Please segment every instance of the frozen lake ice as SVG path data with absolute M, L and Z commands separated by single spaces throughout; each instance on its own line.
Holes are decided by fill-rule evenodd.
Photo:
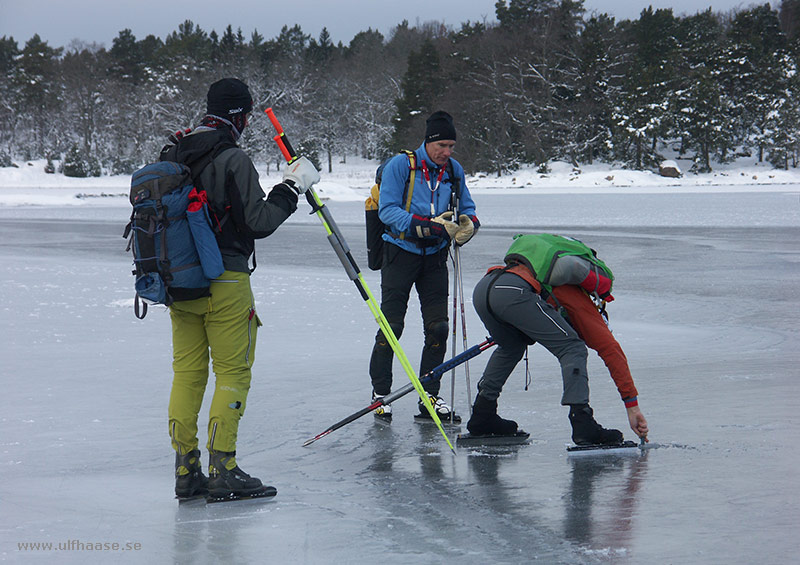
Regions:
M 11 562 L 250 563 L 744 563 L 789 561 L 800 550 L 797 439 L 800 434 L 798 326 L 800 278 L 800 187 L 793 193 L 475 195 L 483 228 L 462 252 L 470 346 L 486 335 L 470 303 L 472 288 L 488 266 L 499 263 L 513 233 L 547 231 L 576 236 L 595 248 L 617 275 L 610 322 L 629 359 L 650 428 L 651 449 L 622 456 L 566 456 L 569 431 L 566 408 L 559 406 L 561 382 L 556 360 L 540 347 L 531 348 L 532 385 L 526 393 L 522 363 L 510 378 L 500 400 L 500 413 L 531 433 L 532 444 L 514 449 L 450 452 L 435 427 L 413 423 L 416 404 L 411 394 L 397 401 L 392 425 L 377 425 L 370 414 L 303 449 L 301 443 L 369 402 L 368 356 L 377 326 L 305 205 L 276 234 L 258 243 L 258 266 L 252 281 L 262 322 L 251 393 L 240 431 L 239 460 L 244 470 L 279 488 L 272 501 L 180 506 L 173 500 L 173 455 L 167 434 L 166 411 L 171 379 L 170 327 L 166 309 L 154 307 L 143 322 L 133 318 L 130 262 L 120 235 L 128 213 L 124 206 L 0 208 L 0 265 L 3 397 L 0 499 L 0 560 Z M 591 401 L 599 421 L 632 437 L 623 406 L 602 362 L 590 352 Z M 329 206 L 364 270 L 363 206 L 357 202 L 331 202 Z M 413 298 L 402 343 L 413 364 L 418 359 L 422 335 Z M 456 409 L 468 412 L 462 368 L 455 379 Z M 488 351 L 469 363 L 473 389 L 489 356 Z M 379 296 L 379 275 L 365 271 L 371 290 Z M 409 381 L 397 366 L 396 388 Z M 443 395 L 450 397 L 450 374 L 444 378 Z

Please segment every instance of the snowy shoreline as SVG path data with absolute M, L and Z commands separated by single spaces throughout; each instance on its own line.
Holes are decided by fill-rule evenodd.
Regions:
M 516 194 L 628 194 L 737 192 L 800 192 L 800 170 L 777 170 L 766 164 L 750 164 L 740 161 L 727 165 L 721 165 L 718 170 L 705 174 L 685 174 L 680 178 L 667 178 L 650 171 L 634 171 L 616 168 L 606 164 L 597 164 L 576 169 L 566 163 L 551 163 L 548 174 L 541 174 L 532 166 L 500 177 L 483 174 L 467 176 L 467 185 L 473 193 L 501 195 Z M 123 175 L 88 178 L 72 178 L 44 172 L 44 160 L 19 163 L 18 167 L 0 168 L 0 206 L 8 207 L 21 206 L 84 205 L 127 206 L 129 175 Z M 336 201 L 354 201 L 364 199 L 373 181 L 376 162 L 362 159 L 351 158 L 347 164 L 337 163 L 332 173 L 322 172 L 322 181 L 315 187 L 321 197 Z M 262 164 L 257 166 L 262 186 L 267 190 L 282 179 L 280 173 Z

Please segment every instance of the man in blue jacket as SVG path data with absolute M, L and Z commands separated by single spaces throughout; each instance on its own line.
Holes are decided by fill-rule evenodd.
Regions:
M 444 361 L 448 332 L 448 252 L 451 241 L 462 246 L 474 235 L 480 224 L 475 214 L 475 205 L 466 186 L 463 167 L 451 157 L 456 143 L 456 131 L 452 117 L 446 112 L 436 111 L 427 119 L 425 140 L 413 154 L 414 182 L 409 186 L 412 161 L 408 155 L 400 154 L 391 159 L 384 168 L 380 187 L 379 218 L 386 226 L 381 274 L 381 309 L 398 339 L 402 335 L 411 287 L 415 286 L 420 301 L 424 338 L 419 374 L 423 375 Z M 369 368 L 374 399 L 391 393 L 393 352 L 382 331 L 378 331 L 372 352 Z M 439 380 L 423 384 L 440 418 L 460 422 L 461 418 L 438 396 L 440 385 Z M 391 404 L 376 409 L 376 417 L 391 419 Z M 421 417 L 430 417 L 420 401 L 419 410 Z M 454 217 L 455 200 L 458 215 Z

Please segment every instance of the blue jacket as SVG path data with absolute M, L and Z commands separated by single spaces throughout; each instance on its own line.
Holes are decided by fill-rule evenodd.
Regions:
M 379 202 L 379 217 L 391 233 L 383 233 L 383 240 L 413 253 L 422 255 L 435 253 L 447 245 L 448 241 L 442 240 L 432 245 L 426 239 L 426 246 L 419 246 L 420 240 L 412 236 L 408 231 L 412 214 L 429 218 L 437 216 L 450 209 L 451 199 L 451 180 L 447 171 L 433 195 L 431 189 L 436 183 L 440 168 L 431 161 L 425 149 L 425 143 L 415 150 L 417 166 L 410 210 L 406 213 L 405 206 L 405 185 L 410 176 L 409 161 L 406 155 L 398 154 L 387 163 L 382 173 Z M 460 179 L 460 206 L 458 214 L 475 215 L 475 205 L 467 187 L 463 168 L 456 160 L 451 158 L 454 176 Z M 427 183 L 421 167 L 423 159 L 427 164 L 432 183 Z M 399 234 L 406 231 L 404 240 L 397 238 L 390 234 Z M 431 202 L 435 207 L 432 215 Z

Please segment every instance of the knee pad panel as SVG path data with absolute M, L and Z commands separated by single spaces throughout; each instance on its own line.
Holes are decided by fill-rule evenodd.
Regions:
M 448 323 L 444 321 L 430 323 L 425 329 L 425 346 L 437 346 L 446 343 L 449 330 Z
M 376 345 L 379 347 L 384 347 L 388 348 L 389 344 L 387 339 L 382 330 L 379 330 L 376 335 Z M 404 323 L 390 323 L 389 325 L 398 341 L 402 334 L 404 327 Z

